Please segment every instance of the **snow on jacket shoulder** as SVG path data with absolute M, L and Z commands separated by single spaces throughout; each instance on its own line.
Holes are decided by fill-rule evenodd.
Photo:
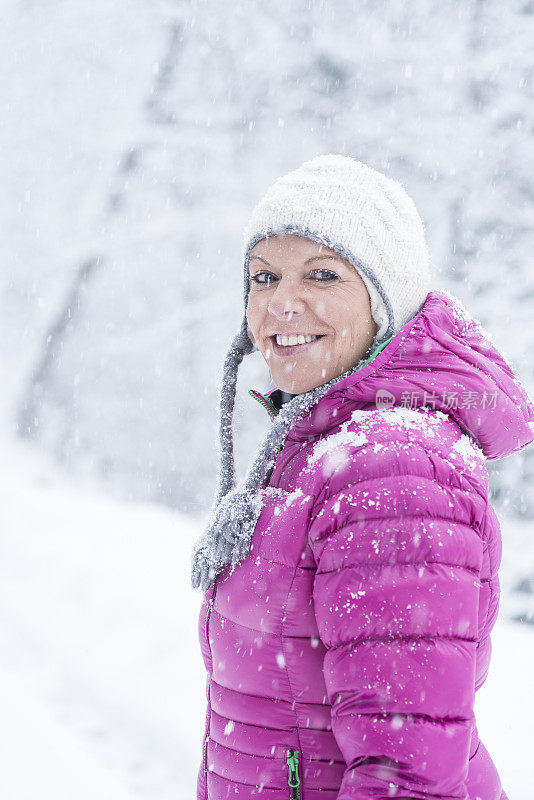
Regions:
M 261 489 L 262 507 L 247 557 L 234 568 L 227 567 L 205 594 L 199 621 L 200 642 L 208 675 L 206 732 L 196 800 L 259 798 L 313 800 L 378 800 L 407 796 L 412 800 L 505 800 L 497 771 L 478 735 L 473 712 L 474 695 L 487 676 L 491 650 L 490 635 L 498 610 L 501 545 L 499 522 L 488 500 L 488 476 L 484 460 L 507 456 L 533 442 L 534 407 L 509 366 L 459 302 L 444 291 L 430 292 L 422 309 L 369 364 L 336 384 L 289 429 L 267 485 Z

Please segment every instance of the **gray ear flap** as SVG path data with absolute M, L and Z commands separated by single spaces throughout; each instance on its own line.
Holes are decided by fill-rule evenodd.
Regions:
M 240 331 L 234 338 L 224 360 L 220 390 L 219 413 L 219 468 L 218 483 L 214 506 L 235 486 L 235 473 L 233 435 L 233 416 L 238 374 L 238 368 L 245 356 L 253 351 L 254 345 L 248 336 L 246 318 L 244 318 Z

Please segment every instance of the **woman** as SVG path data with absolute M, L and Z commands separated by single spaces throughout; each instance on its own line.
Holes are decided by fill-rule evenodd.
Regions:
M 504 359 L 457 299 L 442 290 L 431 290 L 423 223 L 401 185 L 350 157 L 318 156 L 275 182 L 254 210 L 245 233 L 245 318 L 225 360 L 220 409 L 220 468 L 218 488 L 209 524 L 193 553 L 192 585 L 205 591 L 199 623 L 201 647 L 208 674 L 206 732 L 196 800 L 303 798 L 307 800 L 382 800 L 386 798 L 481 800 L 506 799 L 496 768 L 479 738 L 473 713 L 474 695 L 486 678 L 499 596 L 500 528 L 488 498 L 486 459 L 503 458 L 533 442 L 534 407 Z M 232 422 L 238 364 L 255 346 L 262 352 L 276 388 L 267 394 L 250 391 L 271 416 L 272 425 L 243 482 L 235 487 Z

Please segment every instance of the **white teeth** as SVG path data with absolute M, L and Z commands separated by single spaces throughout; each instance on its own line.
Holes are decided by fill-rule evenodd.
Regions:
M 311 342 L 318 338 L 316 335 L 291 335 L 289 336 L 276 334 L 276 341 L 279 346 L 293 346 L 298 344 L 302 344 Z

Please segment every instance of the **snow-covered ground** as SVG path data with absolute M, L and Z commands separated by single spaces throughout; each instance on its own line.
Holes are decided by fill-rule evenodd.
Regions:
M 0 565 L 0 705 L 2 712 L 0 751 L 0 796 L 6 800 L 130 800 L 140 797 L 162 800 L 194 798 L 205 711 L 205 674 L 197 639 L 197 622 L 201 596 L 189 588 L 190 550 L 199 532 L 198 524 L 158 505 L 124 503 L 58 473 L 46 457 L 24 446 L 4 442 L 0 505 L 2 517 Z M 477 696 L 478 727 L 483 741 L 495 760 L 510 800 L 532 800 L 531 747 L 534 737 L 534 694 L 530 691 L 534 644 L 534 627 L 504 620 L 504 610 L 510 606 L 509 589 L 514 583 L 514 564 L 520 564 L 520 550 L 531 534 L 527 526 L 503 524 L 503 612 L 494 632 L 492 665 L 488 680 Z
M 29 449 L 2 447 L 4 468 L 1 481 L 0 598 L 0 705 L 2 716 L 0 751 L 0 796 L 5 800 L 102 800 L 194 798 L 205 712 L 205 673 L 197 641 L 196 629 L 201 597 L 189 588 L 190 549 L 199 531 L 189 520 L 162 507 L 136 504 L 124 505 L 56 474 L 52 465 Z

